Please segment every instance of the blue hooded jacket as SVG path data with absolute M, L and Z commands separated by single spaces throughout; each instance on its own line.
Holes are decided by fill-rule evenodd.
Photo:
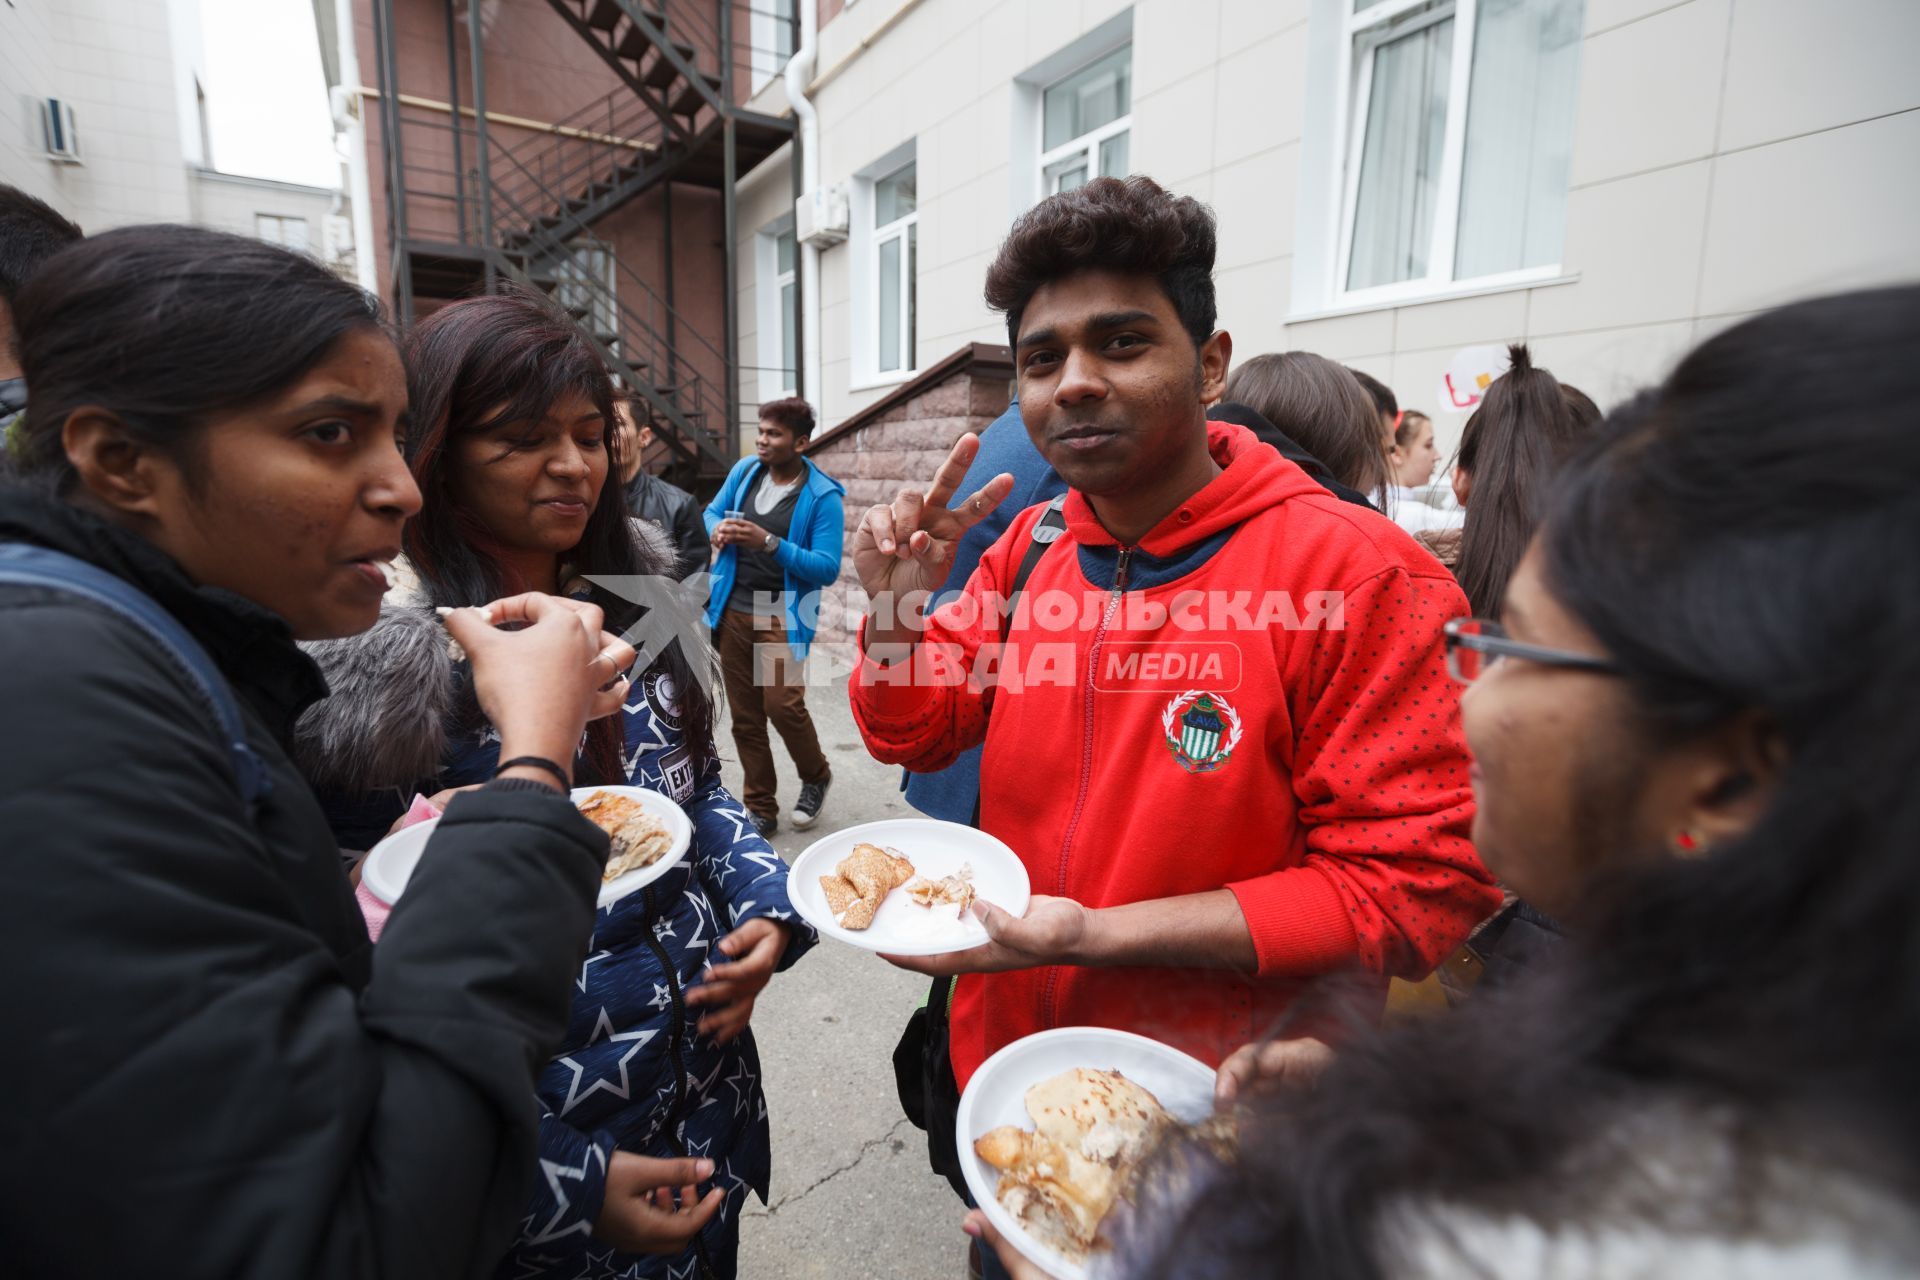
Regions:
M 804 457 L 805 478 L 793 510 L 789 532 L 773 553 L 784 572 L 784 614 L 790 647 L 797 661 L 805 661 L 817 625 L 819 591 L 839 577 L 844 539 L 844 486 Z M 726 511 L 741 509 L 765 465 L 756 458 L 746 458 L 736 464 L 703 514 L 709 536 L 723 519 Z M 718 628 L 737 575 L 738 556 L 735 547 L 724 547 L 713 562 L 711 592 L 706 617 L 710 627 Z

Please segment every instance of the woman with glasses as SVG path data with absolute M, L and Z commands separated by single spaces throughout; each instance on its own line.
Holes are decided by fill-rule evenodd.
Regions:
M 1920 878 L 1920 572 L 1920 440 L 1907 407 L 1920 392 L 1920 287 L 1824 298 L 1748 319 L 1696 349 L 1658 389 L 1614 413 L 1607 433 L 1566 469 L 1491 621 L 1458 624 L 1449 639 L 1476 768 L 1475 845 L 1502 881 L 1567 922 L 1568 940 L 1545 962 L 1457 1010 L 1346 1048 L 1312 1083 L 1252 1094 L 1228 1130 L 1176 1145 L 1149 1174 L 1135 1214 L 1116 1231 L 1116 1273 L 1127 1276 L 1558 1276 L 1893 1277 L 1920 1274 Z

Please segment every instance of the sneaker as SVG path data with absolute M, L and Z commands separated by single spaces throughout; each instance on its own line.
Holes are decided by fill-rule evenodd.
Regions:
M 778 816 L 754 814 L 752 819 L 755 830 L 762 838 L 769 839 L 779 830 Z
M 796 829 L 808 829 L 815 822 L 822 807 L 831 781 L 830 777 L 817 782 L 803 783 L 796 804 L 789 819 Z

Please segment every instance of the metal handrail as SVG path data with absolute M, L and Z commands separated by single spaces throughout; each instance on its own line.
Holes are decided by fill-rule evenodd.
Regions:
M 671 316 L 676 335 L 693 340 L 724 371 L 729 366 L 722 352 L 662 298 L 656 289 L 624 263 L 609 243 L 583 228 L 567 240 L 551 234 L 539 223 L 539 214 L 526 208 L 508 189 L 494 185 L 496 224 L 512 226 L 528 240 L 516 251 L 530 260 L 565 261 L 583 247 L 602 251 L 628 294 L 628 300 L 590 275 L 568 276 L 567 284 L 608 307 L 617 318 L 638 330 L 631 336 L 644 342 L 649 357 L 648 364 L 656 373 L 665 369 L 675 402 L 683 402 L 681 392 L 692 390 L 698 412 L 711 412 L 706 403 L 715 397 L 707 389 L 707 380 L 692 367 L 684 351 L 668 345 L 663 337 L 666 318 Z M 542 191 L 547 208 L 564 208 L 553 192 Z M 630 301 L 634 290 L 645 300 L 645 315 L 639 313 Z M 623 322 L 618 334 L 624 344 L 630 337 Z M 508 165 L 518 167 L 517 157 L 503 156 Z
M 658 120 L 641 104 L 635 104 L 636 110 L 626 116 L 614 116 L 607 121 L 606 136 L 623 138 L 631 145 L 567 136 L 538 138 L 544 144 L 534 151 L 529 145 L 536 139 L 526 139 L 508 148 L 495 148 L 498 154 L 511 157 L 535 185 L 536 190 L 522 193 L 526 196 L 565 191 L 569 203 L 598 183 L 616 181 L 619 169 L 638 162 L 648 162 L 658 157 L 668 144 Z M 614 104 L 611 94 L 606 104 L 610 109 Z
M 566 302 L 611 322 L 611 333 L 583 324 L 622 363 L 634 366 L 653 394 L 681 415 L 700 417 L 701 426 L 685 421 L 684 428 L 704 434 L 719 453 L 728 441 L 723 385 L 700 371 L 705 366 L 732 377 L 723 353 L 614 252 L 612 245 L 587 231 L 562 240 L 540 223 L 539 218 L 566 206 L 510 149 L 493 147 L 492 220 L 498 233 L 515 233 L 525 239 L 483 246 L 476 233 L 480 220 L 463 215 L 468 201 L 477 201 L 483 188 L 476 170 L 459 173 L 419 158 L 428 149 L 415 145 L 403 159 L 402 189 L 408 200 L 447 202 L 456 207 L 445 229 L 457 242 L 498 254 L 511 272 L 545 288 L 560 278 Z M 403 130 L 457 134 L 463 144 L 474 141 L 476 130 L 409 111 L 398 120 Z M 596 250 L 612 265 L 614 285 L 565 265 L 583 248 Z M 683 445 L 697 454 L 704 447 L 689 437 Z M 671 346 L 664 336 L 670 327 L 676 338 Z
M 790 57 L 799 42 L 798 4 L 814 0 L 795 0 L 795 12 L 789 15 L 742 0 L 721 0 L 730 11 L 744 19 L 746 38 L 741 40 L 742 21 L 733 22 L 733 49 L 723 54 L 720 14 L 721 3 L 702 3 L 691 0 L 634 0 L 635 6 L 649 10 L 649 16 L 660 18 L 667 38 L 694 49 L 693 68 L 717 75 L 727 70 L 752 72 L 755 54 L 771 54 L 778 58 Z M 754 43 L 752 18 L 756 15 L 773 18 L 788 25 L 788 37 L 784 51 L 778 45 L 767 47 Z M 736 86 L 733 105 L 738 105 L 751 97 L 751 74 L 725 77 Z
M 526 235 L 529 241 L 543 241 L 548 248 L 556 253 L 568 252 L 578 241 L 585 241 L 592 247 L 601 248 L 612 254 L 612 246 L 588 230 L 582 229 L 566 240 L 551 234 L 538 220 L 545 214 L 532 211 L 508 189 L 496 183 L 496 219 L 505 214 L 517 233 Z M 534 175 L 527 173 L 516 157 L 504 156 L 505 161 L 526 175 L 539 198 L 538 203 L 542 209 L 564 209 L 565 203 L 560 194 L 540 185 Z M 657 299 L 657 292 L 615 256 L 615 262 L 642 290 Z M 500 208 L 501 198 L 507 202 L 504 209 Z M 671 311 L 661 299 L 660 306 Z

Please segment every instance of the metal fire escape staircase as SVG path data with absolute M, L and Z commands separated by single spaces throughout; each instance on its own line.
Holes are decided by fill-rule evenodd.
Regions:
M 376 0 L 376 39 L 382 71 L 389 210 L 396 298 L 403 321 L 411 318 L 417 298 L 463 296 L 512 280 L 551 295 L 570 313 L 617 376 L 651 405 L 655 435 L 675 453 L 673 471 L 685 480 L 722 474 L 738 455 L 734 180 L 788 140 L 791 123 L 749 111 L 736 102 L 734 64 L 755 55 L 731 30 L 735 0 L 668 0 L 666 9 L 626 0 L 546 0 L 615 73 L 623 87 L 507 147 L 488 135 L 480 19 L 467 14 L 475 103 L 433 117 L 395 92 L 391 0 Z M 671 183 L 718 189 L 725 213 L 725 333 L 718 344 L 673 307 L 672 202 L 663 202 L 667 297 L 631 268 L 594 227 L 642 195 Z M 448 0 L 446 19 L 449 83 L 459 85 L 454 6 Z M 792 49 L 788 26 L 782 51 L 759 51 L 759 61 Z

